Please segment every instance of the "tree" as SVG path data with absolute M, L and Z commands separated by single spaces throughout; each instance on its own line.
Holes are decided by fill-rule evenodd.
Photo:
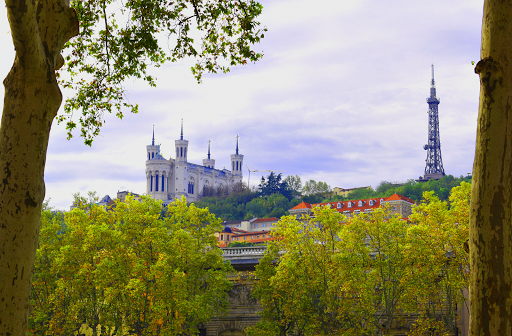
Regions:
M 509 264 L 512 259 L 512 175 L 512 139 L 510 135 L 512 130 L 510 102 L 512 98 L 512 65 L 510 61 L 512 54 L 512 1 L 486 0 L 484 6 L 482 33 L 481 59 L 475 67 L 475 71 L 480 77 L 481 86 L 475 158 L 473 170 L 473 185 L 471 203 L 470 232 L 469 246 L 471 271 L 470 290 L 471 313 L 470 324 L 471 336 L 512 334 L 512 269 Z
M 262 196 L 269 196 L 276 193 L 279 193 L 286 197 L 286 198 L 291 199 L 291 193 L 285 181 L 282 181 L 282 174 L 275 175 L 272 171 L 266 178 L 262 176 L 259 186 L 259 191 Z
M 358 335 L 385 335 L 402 326 L 406 316 L 417 316 L 416 327 L 408 334 L 420 336 L 426 332 L 453 333 L 456 313 L 455 306 L 465 301 L 461 291 L 468 288 L 468 259 L 462 244 L 468 237 L 470 184 L 463 183 L 458 187 L 454 188 L 450 197 L 450 206 L 429 192 L 425 194 L 425 202 L 414 208 L 410 223 L 393 214 L 390 207 L 377 209 L 369 213 L 357 214 L 349 220 L 330 207 L 314 207 L 314 217 L 303 217 L 300 221 L 293 217 L 283 217 L 272 230 L 272 235 L 278 239 L 270 242 L 264 257 L 256 268 L 255 276 L 261 280 L 255 284 L 255 294 L 263 303 L 262 321 L 248 331 L 250 335 L 331 335 L 335 334 Z
M 233 269 L 228 263 L 224 263 L 220 251 L 216 247 L 214 232 L 221 229 L 220 222 L 206 210 L 187 205 L 184 199 L 171 204 L 167 208 L 165 217 L 161 216 L 162 204 L 146 197 L 141 202 L 128 198 L 127 202 L 117 202 L 116 207 L 108 211 L 95 204 L 74 209 L 65 215 L 66 229 L 59 234 L 59 225 L 45 214 L 34 277 L 34 290 L 32 298 L 34 310 L 30 318 L 30 324 L 35 333 L 62 335 L 75 334 L 84 329 L 84 321 L 94 336 L 100 334 L 123 335 L 127 334 L 148 335 L 161 334 L 171 335 L 192 334 L 197 331 L 196 327 L 227 307 L 227 292 L 231 286 L 225 275 Z
M 330 197 L 331 191 L 332 193 L 332 188 L 325 182 L 320 182 L 322 181 L 317 182 L 314 180 L 310 180 L 305 183 L 305 184 L 302 190 L 302 191 L 304 195 L 321 195 L 325 197 Z
M 154 79 L 146 73 L 148 63 L 158 65 L 166 61 L 174 61 L 191 55 L 200 59 L 191 70 L 199 81 L 203 72 L 227 72 L 230 66 L 258 60 L 262 55 L 253 51 L 250 46 L 263 38 L 265 29 L 259 29 L 256 19 L 263 7 L 253 0 L 232 2 L 227 0 L 162 2 L 154 0 L 125 2 L 118 4 L 108 0 L 73 1 L 43 0 L 5 0 L 16 55 L 12 69 L 4 81 L 5 93 L 2 123 L 0 129 L 0 244 L 2 251 L 0 259 L 0 298 L 5 304 L 0 305 L 0 334 L 24 334 L 26 329 L 30 286 L 30 271 L 33 267 L 42 204 L 44 197 L 44 168 L 50 128 L 63 99 L 58 86 L 59 69 L 68 70 L 72 80 L 62 80 L 64 87 L 78 90 L 76 96 L 68 100 L 65 109 L 69 116 L 79 109 L 80 134 L 89 146 L 103 123 L 103 112 L 115 112 L 121 119 L 125 110 L 136 112 L 138 107 L 124 101 L 123 82 L 130 77 L 142 78 L 151 85 L 155 85 Z M 166 33 L 176 39 L 175 47 L 167 54 L 159 44 L 159 33 Z M 63 116 L 59 120 L 66 121 L 69 137 L 77 125 L 73 119 Z M 200 32 L 198 46 L 192 35 L 194 31 Z M 126 24 L 119 21 L 127 19 Z
M 302 184 L 300 176 L 296 175 L 288 175 L 284 180 L 284 182 L 286 182 L 288 188 L 291 192 L 292 196 L 296 197 L 297 196 L 301 194 L 302 188 Z

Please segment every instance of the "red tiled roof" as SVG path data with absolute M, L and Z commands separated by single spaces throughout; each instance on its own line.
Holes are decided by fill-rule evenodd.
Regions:
M 233 234 L 234 233 L 239 232 L 243 233 L 247 233 L 249 231 L 239 229 L 234 227 L 230 227 L 230 228 Z
M 396 194 L 386 198 L 375 198 L 356 200 L 333 202 L 311 204 L 303 202 L 290 210 L 299 209 L 310 208 L 318 206 L 329 206 L 335 209 L 339 212 L 352 212 L 356 210 L 362 211 L 375 209 L 381 207 L 381 201 L 385 202 L 388 201 L 402 200 L 414 204 L 415 202 L 408 198 L 400 195 Z M 372 203 L 372 205 L 369 204 Z
M 414 204 L 415 202 L 409 198 L 406 197 L 395 193 L 395 194 L 392 195 L 385 199 L 385 201 L 389 201 L 400 200 L 406 201 Z
M 305 202 L 301 202 L 301 203 L 291 209 L 301 209 L 312 208 L 311 204 Z
M 259 218 L 255 221 L 254 221 L 255 223 L 260 222 L 264 222 L 279 221 L 279 219 L 275 217 L 270 217 L 272 218 Z

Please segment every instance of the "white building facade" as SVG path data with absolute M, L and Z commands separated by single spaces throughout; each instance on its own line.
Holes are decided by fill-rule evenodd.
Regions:
M 242 176 L 243 155 L 239 154 L 238 147 L 238 138 L 237 136 L 236 153 L 231 155 L 231 171 L 226 169 L 220 170 L 215 168 L 215 160 L 210 158 L 210 145 L 209 145 L 207 159 L 204 159 L 202 165 L 191 163 L 187 161 L 188 147 L 188 140 L 183 140 L 183 126 L 182 124 L 180 139 L 175 141 L 176 158 L 165 159 L 160 153 L 160 145 L 155 145 L 154 138 L 154 130 L 152 144 L 147 146 L 146 168 L 147 188 L 146 193 L 155 199 L 163 200 L 165 205 L 184 196 L 190 202 L 200 200 L 204 187 L 208 188 L 230 190 L 237 184 L 242 182 Z

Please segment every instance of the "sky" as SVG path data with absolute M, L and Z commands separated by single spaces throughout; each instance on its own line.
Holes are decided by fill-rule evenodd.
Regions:
M 432 62 L 435 67 L 436 94 L 440 98 L 439 115 L 442 159 L 446 174 L 461 176 L 472 172 L 475 146 L 479 90 L 479 78 L 472 64 L 480 59 L 480 49 L 483 0 L 379 1 L 375 0 L 328 1 L 292 0 L 262 0 L 264 10 L 258 21 L 269 30 L 262 41 L 253 48 L 265 55 L 261 61 L 233 68 L 230 73 L 205 75 L 202 84 L 198 84 L 190 71 L 193 60 L 178 61 L 150 71 L 157 79 L 156 89 L 131 79 L 126 85 L 130 101 L 139 103 L 139 114 L 127 114 L 123 120 L 108 115 L 100 134 L 89 148 L 78 135 L 68 141 L 64 124 L 52 126 L 45 171 L 46 197 L 54 207 L 67 211 L 76 192 L 96 191 L 99 197 L 109 194 L 113 199 L 118 191 L 125 190 L 141 194 L 146 192 L 145 163 L 147 146 L 151 143 L 153 124 L 155 129 L 155 140 L 165 158 L 173 157 L 174 140 L 179 139 L 181 118 L 184 124 L 184 139 L 189 140 L 188 162 L 201 164 L 206 155 L 210 139 L 212 159 L 216 159 L 216 168 L 230 168 L 230 154 L 234 153 L 238 133 L 240 153 L 244 155 L 244 182 L 249 179 L 252 187 L 271 170 L 286 175 L 299 175 L 304 182 L 310 179 L 327 182 L 331 187 L 350 188 L 370 185 L 375 188 L 381 181 L 404 182 L 424 174 L 426 153 L 422 146 L 427 143 L 428 105 Z M 0 77 L 5 78 L 12 64 L 14 52 L 4 5 L 0 9 Z

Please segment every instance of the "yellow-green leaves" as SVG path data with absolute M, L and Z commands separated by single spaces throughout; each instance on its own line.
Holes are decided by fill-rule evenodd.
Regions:
M 219 221 L 206 210 L 188 206 L 183 199 L 168 206 L 167 215 L 163 215 L 162 204 L 147 197 L 140 201 L 127 198 L 127 202 L 118 202 L 108 211 L 96 205 L 84 205 L 66 214 L 64 222 L 57 222 L 62 219 L 56 215 L 50 222 L 45 214 L 34 278 L 33 310 L 31 317 L 31 326 L 35 332 L 65 335 L 78 333 L 84 321 L 93 334 L 108 332 L 113 335 L 132 333 L 139 335 L 173 335 L 193 333 L 196 326 L 207 321 L 215 314 L 219 314 L 227 305 L 227 292 L 231 286 L 225 276 L 231 269 L 230 265 L 223 262 L 220 251 L 216 247 L 216 240 L 213 234 L 219 227 Z
M 123 115 L 122 110 L 127 110 L 137 114 L 138 106 L 126 99 L 124 82 L 130 78 L 141 78 L 151 86 L 156 86 L 156 79 L 147 73 L 148 66 L 159 66 L 168 61 L 174 62 L 185 57 L 194 57 L 198 62 L 190 69 L 199 82 L 204 72 L 229 72 L 229 67 L 259 60 L 263 55 L 252 50 L 252 45 L 259 42 L 267 29 L 259 27 L 259 22 L 255 21 L 262 11 L 262 4 L 252 0 L 233 1 L 229 0 L 209 0 L 205 1 L 183 0 L 169 2 L 164 0 L 131 0 L 127 1 L 101 0 L 89 0 L 87 1 L 72 1 L 71 5 L 76 11 L 80 24 L 80 34 L 67 43 L 65 49 L 65 68 L 70 76 L 59 76 L 60 82 L 63 86 L 76 92 L 75 96 L 67 100 L 64 109 L 66 114 L 59 116 L 58 122 L 66 122 L 69 138 L 77 124 L 72 118 L 74 112 L 78 111 L 81 135 L 89 146 L 104 122 L 104 114 L 114 112 L 121 119 Z M 195 41 L 191 36 L 198 36 Z
M 261 301 L 264 308 L 261 322 L 246 331 L 251 335 L 382 335 L 407 326 L 407 316 L 414 316 L 417 320 L 408 335 L 424 335 L 425 330 L 436 331 L 440 335 L 455 330 L 456 307 L 464 303 L 463 290 L 467 289 L 469 268 L 467 255 L 463 249 L 463 244 L 468 238 L 468 225 L 470 184 L 463 182 L 460 186 L 453 189 L 449 203 L 441 201 L 431 193 L 424 193 L 425 201 L 412 209 L 413 213 L 407 221 L 392 213 L 388 208 L 377 209 L 370 213 L 364 213 L 347 220 L 335 210 L 327 207 L 314 208 L 314 217 L 283 217 L 272 231 L 276 240 L 270 244 L 264 257 L 256 269 L 256 277 L 260 279 L 256 284 L 255 294 Z

